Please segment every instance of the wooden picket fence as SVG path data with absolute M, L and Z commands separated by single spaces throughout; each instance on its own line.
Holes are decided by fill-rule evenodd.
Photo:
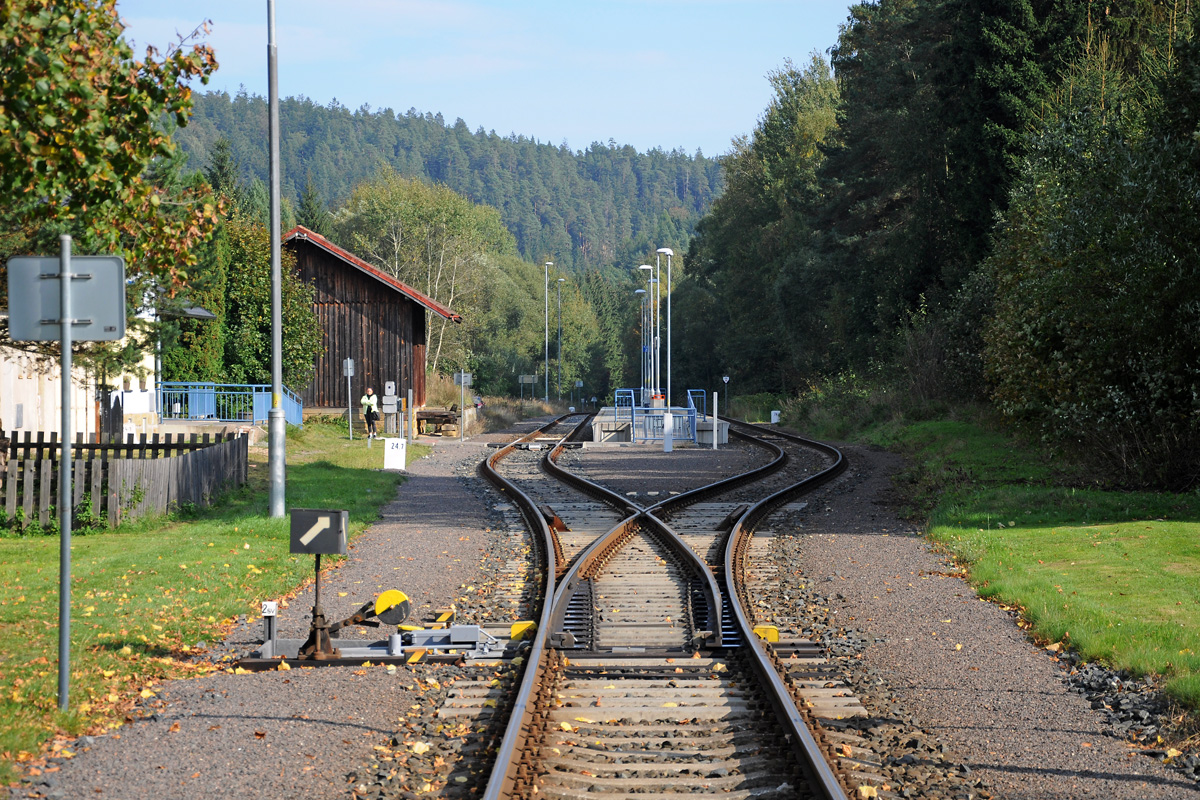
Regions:
M 187 504 L 206 507 L 218 492 L 244 485 L 248 471 L 248 440 L 247 436 L 198 434 L 148 437 L 143 435 L 115 443 L 88 443 L 79 436 L 73 445 L 72 502 L 77 519 L 88 499 L 92 516 L 105 515 L 109 528 L 153 513 L 161 514 Z M 58 500 L 60 447 L 55 434 L 25 432 L 21 441 L 19 432 L 11 434 L 7 452 L 7 464 L 0 472 L 3 488 L 3 509 L 7 520 L 26 528 L 35 522 L 45 528 L 54 518 Z

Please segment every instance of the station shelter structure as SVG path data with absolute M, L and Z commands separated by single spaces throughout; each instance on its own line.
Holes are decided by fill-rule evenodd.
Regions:
M 321 329 L 324 351 L 315 361 L 313 379 L 300 394 L 305 408 L 343 409 L 355 405 L 368 385 L 381 395 L 386 382 L 395 382 L 397 395 L 404 399 L 411 388 L 416 409 L 426 405 L 427 315 L 435 315 L 458 324 L 463 320 L 459 314 L 302 225 L 284 235 L 284 245 L 295 254 L 297 271 L 301 280 L 314 288 L 314 309 Z M 354 372 L 348 396 L 343 364 L 346 358 L 354 359 Z

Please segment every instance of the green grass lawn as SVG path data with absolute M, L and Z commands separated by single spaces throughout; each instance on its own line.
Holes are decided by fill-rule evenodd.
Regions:
M 167 679 L 215 668 L 180 662 L 202 641 L 220 640 L 239 614 L 255 614 L 260 600 L 286 596 L 313 574 L 312 558 L 289 555 L 287 519 L 273 520 L 268 517 L 266 447 L 251 449 L 250 481 L 246 487 L 220 499 L 216 506 L 189 516 L 141 521 L 113 531 L 72 536 L 72 586 L 71 711 L 66 715 L 56 711 L 59 537 L 10 535 L 0 538 L 0 742 L 0 784 L 14 780 L 13 762 L 33 759 L 54 734 L 76 734 L 119 726 L 133 700 Z M 377 441 L 370 449 L 364 439 L 346 440 L 344 425 L 313 423 L 288 432 L 287 505 L 293 507 L 348 509 L 352 536 L 378 517 L 380 506 L 394 498 L 402 476 L 381 471 L 384 447 Z M 409 460 L 428 452 L 425 447 L 409 445 Z
M 1166 691 L 1190 709 L 1200 709 L 1200 496 L 1187 495 L 1067 487 L 1075 481 L 1006 435 L 972 422 L 939 421 L 886 426 L 871 433 L 875 442 L 904 450 L 911 458 L 907 476 L 919 512 L 930 514 L 930 535 L 965 564 L 980 594 L 1020 608 L 1034 635 L 1043 640 L 1068 644 L 1086 657 L 1138 674 L 1162 677 Z

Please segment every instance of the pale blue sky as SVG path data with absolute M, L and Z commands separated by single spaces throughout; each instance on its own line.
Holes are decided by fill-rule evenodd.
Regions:
M 750 132 L 771 96 L 765 75 L 789 59 L 802 64 L 813 50 L 824 51 L 835 43 L 839 24 L 846 20 L 849 0 L 527 0 L 519 3 L 496 0 L 276 0 L 281 95 L 305 95 L 324 105 L 335 98 L 345 106 L 441 112 L 450 123 L 460 116 L 470 127 L 522 134 L 557 144 L 565 139 L 574 150 L 608 138 L 644 150 L 659 147 L 716 155 L 726 152 L 733 136 Z M 146 43 L 162 47 L 179 33 L 186 34 L 205 18 L 213 20 L 209 40 L 221 65 L 209 88 L 266 94 L 266 0 L 118 0 L 118 8 L 139 54 Z

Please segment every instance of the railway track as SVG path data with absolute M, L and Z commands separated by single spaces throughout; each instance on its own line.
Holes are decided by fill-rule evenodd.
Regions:
M 586 486 L 570 483 L 546 469 L 549 454 L 558 451 L 585 427 L 590 415 L 567 415 L 501 449 L 488 458 L 481 469 L 490 481 L 508 494 L 517 491 L 518 507 L 520 496 L 526 497 L 547 523 L 553 549 L 556 572 L 561 574 L 574 557 L 598 536 L 608 531 L 617 522 L 635 511 L 636 507 L 614 494 L 599 494 L 588 491 Z
M 800 642 L 781 648 L 757 636 L 745 603 L 746 562 L 753 540 L 753 525 L 768 512 L 842 471 L 841 455 L 833 448 L 813 443 L 739 427 L 740 435 L 771 454 L 767 463 L 755 470 L 642 507 L 611 490 L 559 468 L 555 462 L 563 447 L 555 445 L 540 461 L 536 481 L 527 467 L 505 469 L 512 483 L 494 467 L 514 453 L 508 447 L 490 457 L 481 470 L 519 505 L 541 542 L 547 565 L 542 612 L 485 797 L 640 797 L 687 793 L 718 793 L 731 797 L 845 798 L 845 767 L 833 750 L 838 743 L 811 731 L 811 690 L 822 682 L 820 653 Z M 533 497 L 544 491 L 543 476 L 553 476 L 620 517 L 605 533 L 589 528 L 592 540 L 568 557 L 553 517 Z M 823 468 L 787 469 L 801 449 L 819 451 Z

